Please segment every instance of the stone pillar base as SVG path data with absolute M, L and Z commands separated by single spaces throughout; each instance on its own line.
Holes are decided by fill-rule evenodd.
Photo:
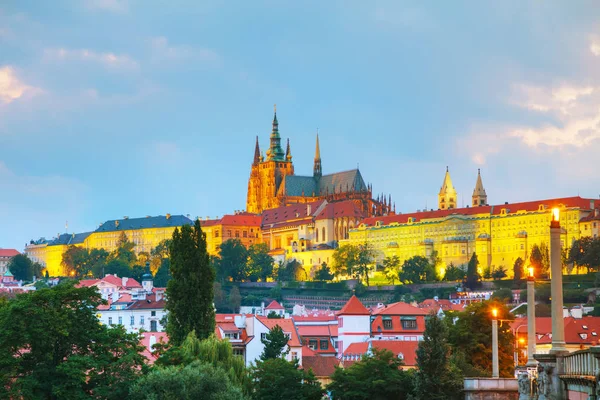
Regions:
M 538 377 L 537 381 L 538 391 L 538 400 L 566 400 L 566 395 L 563 384 L 560 379 L 560 375 L 564 373 L 564 356 L 569 352 L 555 352 L 551 354 L 537 354 L 533 357 L 539 362 L 538 369 Z
M 484 377 L 480 378 L 464 378 L 464 386 L 465 400 L 518 400 L 519 398 L 517 379 L 511 378 L 495 378 Z

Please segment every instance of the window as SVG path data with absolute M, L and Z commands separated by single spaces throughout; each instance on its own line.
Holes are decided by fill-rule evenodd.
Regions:
M 112 321 L 112 317 L 109 317 L 108 319 L 108 323 L 111 327 L 113 323 Z
M 417 329 L 417 323 L 415 318 L 409 319 L 411 317 L 402 317 L 401 320 L 403 329 Z
M 235 231 L 235 237 L 238 238 L 240 237 L 240 232 L 239 231 Z
M 320 350 L 328 350 L 329 346 L 329 344 L 328 340 L 322 339 L 321 339 L 319 343 L 320 343 Z
M 322 236 L 321 240 L 324 241 L 326 241 L 325 230 L 324 226 L 322 229 Z
M 392 318 L 390 317 L 383 317 L 383 328 L 386 329 L 392 329 Z
M 152 317 L 156 316 L 156 311 L 151 311 L 151 315 Z
M 150 321 L 150 331 L 153 332 L 157 332 L 157 321 L 153 320 L 155 321 Z
M 145 322 L 145 318 L 142 314 L 142 316 L 140 316 L 140 325 L 141 325 L 143 326 Z
M 233 231 L 229 230 L 227 232 L 228 237 L 231 237 L 232 236 L 232 232 Z
M 266 333 L 261 333 L 261 340 L 265 340 L 266 338 Z
M 243 231 L 242 234 L 243 234 L 243 238 L 247 238 L 248 236 L 248 232 L 247 231 Z
M 290 353 L 292 354 L 292 360 L 297 360 L 298 358 L 298 354 L 299 353 L 295 352 Z
M 309 342 L 308 347 L 312 350 L 316 350 L 317 346 L 317 340 L 315 339 L 310 339 Z
M 236 356 L 244 356 L 244 350 L 239 348 L 234 348 L 233 351 L 233 355 Z
M 119 325 L 123 325 L 122 316 L 119 316 L 118 319 L 118 323 Z
M 232 339 L 239 339 L 239 334 L 236 332 L 232 332 L 234 333 L 225 333 L 225 338 Z
M 130 325 L 133 326 L 135 322 L 134 323 L 135 318 L 136 317 L 132 316 L 130 318 Z
M 214 237 L 217 238 L 219 237 L 219 232 L 220 231 L 216 230 L 214 232 Z

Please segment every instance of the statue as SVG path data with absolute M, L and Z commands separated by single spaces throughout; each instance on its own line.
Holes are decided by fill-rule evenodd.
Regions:
M 550 375 L 552 371 L 552 366 L 544 366 L 540 364 L 538 366 L 538 383 L 537 381 L 538 389 L 538 400 L 549 400 L 550 398 L 551 388 L 552 384 Z
M 531 383 L 530 379 L 529 374 L 525 373 L 520 373 L 518 376 L 518 382 L 519 400 L 528 400 L 530 399 L 531 391 Z

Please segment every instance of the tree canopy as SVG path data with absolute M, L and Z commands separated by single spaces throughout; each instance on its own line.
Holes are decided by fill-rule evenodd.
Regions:
M 478 271 L 479 261 L 476 253 L 473 253 L 467 267 L 466 281 L 465 284 L 468 288 L 473 289 L 477 288 L 480 285 L 481 277 Z
M 281 358 L 271 358 L 264 360 L 258 361 L 251 371 L 254 384 L 253 398 L 257 400 L 321 400 L 323 395 L 323 390 L 320 384 L 316 379 L 312 371 L 300 370 L 297 361 L 289 362 Z
M 375 254 L 371 244 L 367 242 L 359 245 L 344 245 L 335 250 L 333 254 L 333 266 L 332 271 L 336 276 L 345 275 L 366 281 L 368 287 L 370 282 L 369 278 L 369 274 L 372 268 Z
M 11 258 L 8 264 L 8 270 L 12 273 L 15 280 L 32 281 L 34 276 L 38 278 L 42 278 L 42 271 L 43 267 L 37 262 L 33 262 L 30 258 L 23 254 L 18 254 Z
M 281 357 L 285 355 L 289 352 L 289 347 L 287 350 L 286 347 L 288 342 L 288 338 L 285 334 L 280 326 L 277 325 L 269 331 L 261 341 L 264 346 L 263 352 L 260 356 L 261 360 L 265 361 L 266 360 Z
M 0 398 L 81 399 L 87 398 L 116 399 L 126 398 L 130 382 L 136 379 L 144 368 L 138 334 L 127 334 L 122 327 L 109 328 L 98 323 L 94 310 L 103 301 L 95 288 L 75 288 L 73 282 L 66 282 L 52 288 L 45 288 L 17 297 L 0 307 Z
M 170 269 L 172 278 L 167 285 L 166 308 L 168 315 L 166 330 L 174 345 L 180 344 L 190 332 L 194 331 L 200 339 L 206 338 L 214 332 L 215 326 L 215 313 L 213 303 L 213 285 L 215 277 L 215 272 L 210 265 L 206 244 L 206 238 L 200 227 L 200 223 L 197 219 L 194 226 L 185 225 L 174 230 L 170 251 L 171 260 Z
M 400 282 L 407 284 L 434 281 L 436 280 L 436 276 L 435 269 L 428 259 L 422 256 L 414 256 L 404 261 L 399 276 Z

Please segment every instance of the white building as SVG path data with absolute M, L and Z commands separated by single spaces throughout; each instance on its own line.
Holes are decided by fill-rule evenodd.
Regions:
M 2 276 L 7 272 L 9 263 L 12 258 L 17 255 L 20 254 L 17 250 L 13 249 L 1 249 L 0 247 L 0 276 Z
M 371 332 L 371 313 L 360 301 L 354 294 L 338 314 L 338 354 L 343 354 L 348 347 L 353 343 L 365 342 L 369 340 Z

